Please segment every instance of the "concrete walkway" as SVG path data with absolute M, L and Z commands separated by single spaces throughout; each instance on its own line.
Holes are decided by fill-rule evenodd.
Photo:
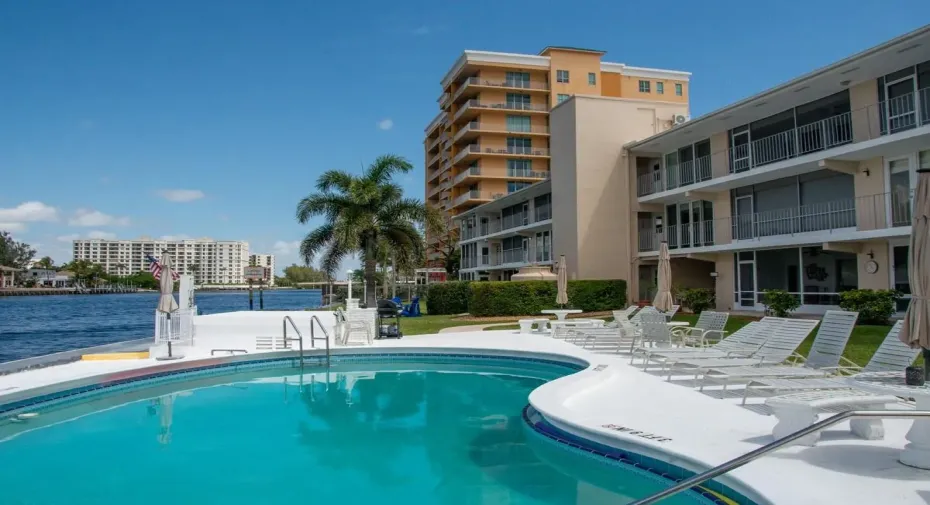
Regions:
M 509 326 L 519 324 L 515 322 L 504 322 L 502 323 L 497 323 L 457 326 L 444 328 L 439 330 L 439 333 L 449 333 L 464 332 L 483 331 L 487 328 L 491 328 L 501 326 Z

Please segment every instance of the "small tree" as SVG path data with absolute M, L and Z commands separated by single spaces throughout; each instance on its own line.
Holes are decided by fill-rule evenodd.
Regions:
M 431 266 L 437 266 L 445 269 L 449 279 L 457 279 L 459 273 L 461 256 L 460 249 L 458 245 L 460 232 L 458 227 L 454 226 L 449 215 L 436 207 L 427 207 L 426 230 L 427 237 L 431 244 L 429 248 L 431 252 L 438 253 L 439 258 L 433 261 Z
M 763 303 L 766 308 L 766 313 L 778 317 L 787 317 L 800 306 L 800 302 L 796 296 L 784 290 L 770 289 L 763 290 Z
M 11 267 L 23 270 L 28 268 L 30 262 L 35 255 L 36 251 L 26 243 L 16 241 L 9 232 L 4 231 L 0 231 L 0 265 Z

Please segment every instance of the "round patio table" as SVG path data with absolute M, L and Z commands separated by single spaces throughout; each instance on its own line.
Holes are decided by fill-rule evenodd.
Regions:
M 905 372 L 872 372 L 854 375 L 846 379 L 852 388 L 878 394 L 887 394 L 907 398 L 914 398 L 916 402 L 916 409 L 925 411 L 930 410 L 930 385 L 918 386 L 910 386 L 905 383 Z M 923 469 L 930 469 L 930 420 L 922 419 L 915 419 L 911 428 L 906 435 L 908 442 L 899 457 L 899 461 L 908 466 Z
M 540 311 L 543 314 L 551 314 L 556 316 L 558 321 L 565 320 L 567 315 L 572 314 L 578 314 L 584 311 L 577 309 L 548 309 Z

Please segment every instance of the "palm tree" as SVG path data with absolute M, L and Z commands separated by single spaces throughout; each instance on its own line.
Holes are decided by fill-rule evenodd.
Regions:
M 359 176 L 342 171 L 330 170 L 321 175 L 316 184 L 317 192 L 307 196 L 298 203 L 296 216 L 299 223 L 305 224 L 313 217 L 321 216 L 326 219 L 324 223 L 306 235 L 300 246 L 300 254 L 307 265 L 311 264 L 316 256 L 322 254 L 321 269 L 334 279 L 343 259 L 357 253 L 362 262 L 367 290 L 366 305 L 374 308 L 376 301 L 376 273 L 379 249 L 386 246 L 399 253 L 421 255 L 423 247 L 422 238 L 416 226 L 425 219 L 425 207 L 420 200 L 403 197 L 403 191 L 392 179 L 395 174 L 410 172 L 413 167 L 405 158 L 394 155 L 381 155 Z
M 36 262 L 34 266 L 40 268 L 50 270 L 54 268 L 54 261 L 50 256 L 45 256 Z

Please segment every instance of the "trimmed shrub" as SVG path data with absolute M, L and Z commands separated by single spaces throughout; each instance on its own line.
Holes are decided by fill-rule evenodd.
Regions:
M 896 301 L 902 296 L 899 292 L 892 290 L 857 289 L 840 293 L 840 306 L 843 310 L 859 312 L 858 323 L 872 325 L 888 325 L 890 317 L 896 312 Z
M 541 310 L 555 308 L 556 283 L 552 281 L 505 281 L 503 282 L 477 282 L 470 285 L 471 294 L 469 298 L 468 312 L 475 316 L 514 316 L 538 314 Z M 614 310 L 626 304 L 626 282 L 622 280 L 579 280 L 568 282 L 569 308 L 581 309 L 586 312 Z
M 426 297 L 427 313 L 431 315 L 444 315 L 465 313 L 469 311 L 468 305 L 470 292 L 469 287 L 469 281 L 451 281 L 449 282 L 431 284 L 428 289 Z
M 712 289 L 706 288 L 689 288 L 678 291 L 677 298 L 681 305 L 693 313 L 698 314 L 715 306 L 715 293 Z
M 800 306 L 800 302 L 796 296 L 784 290 L 770 289 L 764 290 L 763 303 L 766 308 L 766 313 L 778 317 L 787 317 Z

